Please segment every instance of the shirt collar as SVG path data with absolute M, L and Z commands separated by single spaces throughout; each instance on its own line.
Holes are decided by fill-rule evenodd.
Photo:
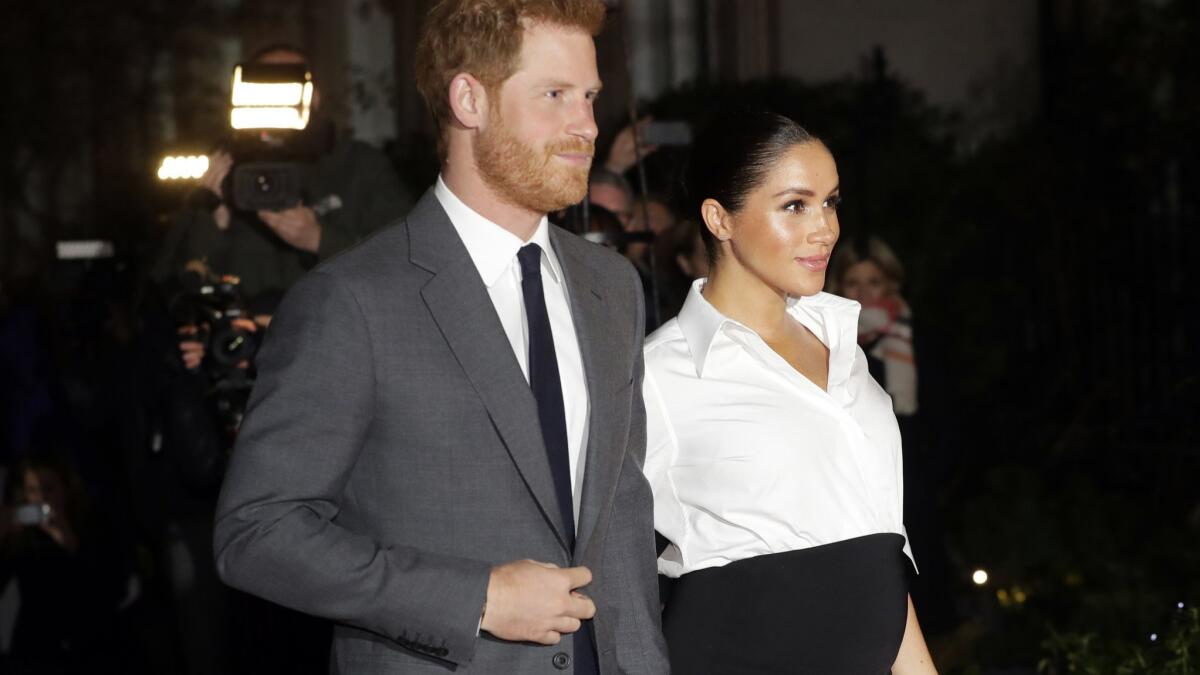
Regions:
M 855 359 L 857 343 L 857 323 L 860 306 L 857 302 L 822 292 L 812 296 L 792 297 L 787 300 L 787 311 L 826 344 L 830 351 L 829 390 L 848 380 Z M 724 315 L 708 302 L 701 292 L 707 279 L 697 279 L 692 285 L 677 318 L 678 324 L 687 344 L 695 365 L 697 376 L 703 377 L 703 370 L 716 337 L 726 327 L 753 333 L 750 328 Z
M 703 369 L 712 343 L 719 329 L 727 322 L 732 322 L 708 302 L 701 293 L 706 279 L 702 278 L 693 282 L 678 315 L 677 320 L 695 364 L 697 375 L 702 377 Z
M 436 196 L 465 246 L 483 281 L 488 288 L 492 287 L 513 264 L 517 253 L 527 243 L 536 243 L 543 249 L 542 264 L 543 269 L 549 271 L 551 280 L 555 283 L 561 283 L 560 265 L 551 243 L 547 218 L 543 216 L 534 233 L 527 242 L 473 210 L 448 188 L 439 174 L 434 191 Z

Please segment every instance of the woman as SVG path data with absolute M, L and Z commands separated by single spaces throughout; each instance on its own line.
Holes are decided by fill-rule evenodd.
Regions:
M 834 160 L 824 145 L 786 117 L 761 112 L 720 120 L 696 145 L 685 183 L 711 261 L 709 277 L 695 282 L 679 315 L 647 339 L 645 388 L 649 439 L 645 469 L 654 491 L 656 528 L 670 542 L 659 561 L 660 572 L 676 579 L 663 614 L 674 673 L 797 673 L 861 675 L 935 673 L 904 584 L 910 557 L 902 522 L 900 437 L 887 395 L 867 374 L 865 358 L 856 345 L 857 303 L 821 292 L 828 260 L 838 237 L 838 177 Z
M 903 266 L 891 248 L 875 237 L 842 243 L 831 260 L 828 291 L 858 302 L 862 305 L 859 321 L 858 340 L 867 357 L 870 373 L 892 397 L 896 414 L 903 417 L 914 415 L 917 411 L 917 371 L 913 351 L 911 310 L 899 292 L 904 276 Z
M 0 589 L 14 578 L 21 598 L 13 632 L 9 668 L 16 673 L 118 672 L 114 661 L 122 651 L 122 645 L 117 641 L 118 607 L 127 592 L 126 567 L 107 529 L 99 527 L 98 519 L 89 507 L 79 475 L 61 460 L 38 455 L 19 462 L 9 479 L 14 505 L 0 508 Z

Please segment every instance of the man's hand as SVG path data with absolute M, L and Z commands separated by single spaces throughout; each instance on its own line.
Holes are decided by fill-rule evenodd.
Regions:
M 603 167 L 614 173 L 619 175 L 623 174 L 635 165 L 639 158 L 638 149 L 642 159 L 657 150 L 657 146 L 643 143 L 639 146 L 637 142 L 646 125 L 652 121 L 652 117 L 646 115 L 634 125 L 625 126 L 615 137 Z M 635 133 L 640 136 L 635 140 Z
M 585 567 L 561 568 L 551 564 L 528 560 L 509 562 L 492 569 L 488 585 L 486 605 L 480 628 L 499 638 L 511 641 L 524 641 L 550 645 L 558 644 L 563 634 L 572 633 L 580 629 L 582 620 L 591 619 L 597 611 L 592 600 L 576 590 L 590 584 L 592 573 Z
M 187 370 L 195 370 L 201 365 L 205 352 L 205 348 L 204 343 L 197 340 L 189 339 L 179 341 L 179 347 L 183 364 Z M 198 326 L 189 324 L 178 328 L 178 334 L 182 337 L 193 337 L 199 334 Z
M 182 360 L 186 369 L 195 370 L 202 364 L 205 354 L 205 344 L 197 340 L 180 340 L 179 345 Z M 232 325 L 252 333 L 256 332 L 261 328 L 266 328 L 272 319 L 272 315 L 255 315 L 252 320 L 245 318 L 236 318 L 231 321 Z M 179 328 L 178 333 L 182 336 L 189 337 L 198 335 L 199 329 L 194 325 L 187 325 Z M 249 369 L 250 363 L 247 359 L 236 364 L 240 369 Z
M 282 211 L 258 211 L 257 216 L 282 239 L 289 244 L 299 249 L 317 254 L 321 236 L 321 226 L 313 210 L 304 206 L 298 206 Z
M 218 197 L 224 200 L 222 185 L 233 164 L 232 156 L 224 151 L 218 151 L 209 156 L 208 168 L 200 179 L 200 185 L 214 193 Z M 228 228 L 230 221 L 230 211 L 223 201 L 213 212 L 213 216 L 218 228 L 223 231 Z

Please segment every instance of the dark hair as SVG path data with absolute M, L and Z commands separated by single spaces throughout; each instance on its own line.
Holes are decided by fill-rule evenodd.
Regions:
M 634 197 L 633 189 L 629 181 L 623 176 L 603 167 L 592 168 L 592 170 L 589 175 L 589 187 L 597 185 L 609 185 L 619 188 L 632 201 Z
M 840 295 L 843 291 L 843 279 L 847 271 L 856 264 L 869 261 L 875 264 L 883 274 L 888 284 L 888 294 L 898 293 L 905 276 L 903 265 L 891 247 L 878 237 L 871 235 L 845 239 L 839 242 L 831 259 L 826 284 L 828 292 Z
M 285 42 L 277 42 L 267 44 L 254 51 L 247 60 L 249 62 L 257 62 L 269 54 L 280 52 L 285 52 L 292 53 L 300 57 L 306 64 L 310 63 L 310 59 L 305 51 L 294 44 Z
M 18 462 L 13 468 L 7 479 L 5 499 L 9 504 L 15 504 L 18 496 L 23 495 L 25 472 L 39 473 L 51 473 L 61 482 L 66 512 L 63 516 L 77 533 L 88 525 L 86 521 L 90 514 L 90 504 L 80 475 L 66 459 L 54 453 L 36 453 L 28 456 Z
M 820 141 L 790 118 L 772 112 L 760 111 L 741 111 L 719 116 L 697 136 L 684 176 L 684 192 L 685 218 L 698 218 L 702 237 L 710 262 L 715 262 L 719 247 L 700 214 L 701 204 L 707 199 L 715 199 L 730 213 L 736 213 L 743 207 L 746 197 L 762 183 L 768 171 L 790 147 Z

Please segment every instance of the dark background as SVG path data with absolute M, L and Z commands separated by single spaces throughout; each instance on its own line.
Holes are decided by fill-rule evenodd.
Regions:
M 1200 673 L 1200 435 L 1194 422 L 1200 400 L 1196 251 L 1200 178 L 1200 4 L 1187 0 L 974 0 L 990 40 L 972 44 L 947 2 L 916 2 L 908 14 L 863 0 L 845 4 L 823 22 L 821 3 L 780 0 L 642 1 L 615 10 L 598 49 L 606 89 L 598 109 L 603 141 L 628 122 L 629 108 L 698 123 L 732 104 L 753 103 L 792 116 L 828 142 L 838 161 L 845 198 L 841 219 L 846 234 L 877 233 L 894 246 L 907 267 L 921 381 L 921 414 L 906 443 L 906 458 L 920 473 L 909 478 L 908 498 L 928 506 L 938 525 L 929 536 L 948 562 L 931 573 L 945 611 L 931 612 L 926 628 L 942 672 Z M 343 125 L 370 118 L 402 177 L 418 195 L 437 174 L 427 122 L 411 85 L 411 46 L 426 2 L 173 0 L 110 2 L 41 1 L 0 7 L 0 63 L 6 95 L 0 102 L 0 378 L 5 382 L 0 463 L 49 444 L 70 454 L 93 492 L 138 541 L 131 470 L 145 439 L 129 438 L 118 423 L 149 296 L 141 272 L 183 194 L 153 176 L 164 153 L 205 152 L 224 125 L 228 67 L 264 42 L 287 40 L 311 52 L 320 84 Z M 392 28 L 383 74 L 353 64 L 346 17 L 365 12 Z M 691 16 L 690 60 L 665 65 L 647 44 L 668 5 Z M 102 238 L 115 244 L 116 258 L 92 263 L 55 261 L 55 241 Z M 681 151 L 665 150 L 646 162 L 650 188 L 669 193 Z M 804 45 L 820 45 L 824 71 L 809 69 Z M 149 580 L 161 572 L 143 555 L 141 573 Z M 986 586 L 970 582 L 975 569 L 988 570 Z M 988 13 L 1019 18 L 989 27 Z M 971 56 L 985 65 L 961 78 Z M 991 68 L 988 49 L 1007 56 Z

